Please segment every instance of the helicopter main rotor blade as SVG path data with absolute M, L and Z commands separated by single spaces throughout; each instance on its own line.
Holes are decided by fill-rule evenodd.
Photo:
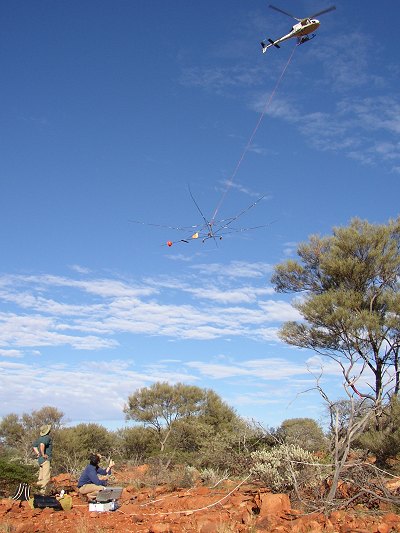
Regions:
M 332 6 L 328 8 L 327 8 L 308 17 L 310 19 L 312 19 L 318 16 L 332 11 L 336 9 L 336 6 Z
M 295 17 L 291 14 L 279 8 L 272 5 L 269 5 L 270 8 L 275 10 L 292 18 L 297 21 L 300 21 L 303 20 L 296 17 Z

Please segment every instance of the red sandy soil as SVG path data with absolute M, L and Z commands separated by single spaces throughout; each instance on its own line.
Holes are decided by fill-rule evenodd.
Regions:
M 328 516 L 316 513 L 305 515 L 292 508 L 288 496 L 284 494 L 273 494 L 266 489 L 253 484 L 225 481 L 212 488 L 203 486 L 187 489 L 172 490 L 166 486 L 138 489 L 131 484 L 143 475 L 143 467 L 117 472 L 113 486 L 124 486 L 119 508 L 112 512 L 90 512 L 87 504 L 76 491 L 76 483 L 66 474 L 52 479 L 57 490 L 64 488 L 74 501 L 71 511 L 55 511 L 49 508 L 32 510 L 27 502 L 8 499 L 0 499 L 0 533 L 107 533 L 111 531 L 123 533 L 231 533 L 239 532 L 302 533 L 386 533 L 400 532 L 400 515 L 389 513 L 371 515 L 360 510 L 356 512 L 334 511 Z

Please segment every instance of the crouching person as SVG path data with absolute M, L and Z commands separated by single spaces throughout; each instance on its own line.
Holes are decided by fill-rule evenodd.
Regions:
M 110 475 L 112 466 L 114 466 L 114 462 L 110 460 L 108 467 L 105 469 L 99 467 L 101 457 L 97 454 L 91 454 L 89 458 L 89 463 L 83 471 L 78 481 L 78 489 L 80 494 L 84 496 L 90 501 L 95 500 L 99 492 L 107 486 L 107 480 L 103 480 L 99 479 L 98 475 Z

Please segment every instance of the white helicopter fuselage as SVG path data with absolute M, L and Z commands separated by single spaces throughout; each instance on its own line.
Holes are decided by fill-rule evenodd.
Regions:
M 313 32 L 317 30 L 320 25 L 320 22 L 316 19 L 305 19 L 298 23 L 293 26 L 291 32 L 292 36 L 303 36 Z
M 285 35 L 280 38 L 273 41 L 269 39 L 269 44 L 263 45 L 263 53 L 270 47 L 275 46 L 279 48 L 278 44 L 282 42 L 294 37 L 300 38 L 309 34 L 317 30 L 321 23 L 316 19 L 304 19 L 294 25 L 289 34 Z

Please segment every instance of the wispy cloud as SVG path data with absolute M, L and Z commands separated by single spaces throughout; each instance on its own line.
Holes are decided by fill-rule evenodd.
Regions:
M 380 89 L 386 85 L 386 81 L 381 77 L 374 74 L 370 67 L 372 59 L 378 59 L 379 47 L 376 42 L 370 39 L 370 35 L 367 35 L 359 31 L 353 31 L 344 34 L 337 33 L 335 39 L 335 44 L 333 47 L 331 41 L 326 41 L 318 42 L 319 46 L 313 47 L 311 54 L 311 59 L 320 63 L 324 70 L 324 77 L 320 80 L 321 84 L 329 85 L 330 90 L 334 90 L 340 93 L 366 86 L 375 89 Z
M 187 274 L 178 278 L 166 277 L 129 281 L 112 278 L 93 277 L 84 280 L 51 275 L 5 276 L 0 277 L 0 300 L 3 304 L 3 310 L 0 314 L 0 347 L 5 350 L 51 346 L 69 346 L 77 350 L 93 350 L 115 348 L 120 344 L 119 335 L 124 334 L 170 337 L 176 339 L 209 339 L 239 337 L 262 340 L 266 339 L 278 341 L 276 334 L 276 325 L 285 318 L 297 316 L 295 310 L 287 303 L 279 299 L 273 300 L 274 291 L 267 283 L 267 278 L 271 271 L 271 266 L 263 263 L 233 262 L 227 265 L 215 264 L 199 264 L 190 266 Z M 182 300 L 182 304 L 170 303 L 172 294 L 174 302 Z
M 70 268 L 74 271 L 83 274 L 88 274 L 90 273 L 90 269 L 87 269 L 89 268 L 78 265 L 71 265 Z
M 29 412 L 28 406 L 52 405 L 56 402 L 57 406 L 75 420 L 85 418 L 91 421 L 98 421 L 112 419 L 123 420 L 123 408 L 129 396 L 138 388 L 148 386 L 158 381 L 167 381 L 173 384 L 180 381 L 191 383 L 196 382 L 196 377 L 187 372 L 179 372 L 163 365 L 158 368 L 146 369 L 145 365 L 139 368 L 131 361 L 125 361 L 114 359 L 107 362 L 87 361 L 72 365 L 67 363 L 41 365 L 37 363 L 15 363 L 0 361 L 0 371 L 2 375 L 2 388 L 0 392 L 1 413 L 20 412 Z M 107 397 L 107 401 L 102 401 L 99 410 L 99 392 L 103 399 Z M 8 393 L 12 390 L 13 394 Z
M 260 192 L 254 191 L 240 183 L 239 182 L 227 179 L 228 180 L 221 180 L 221 184 L 222 186 L 220 190 L 225 191 L 229 189 L 234 189 L 249 196 L 256 198 L 260 198 L 262 195 Z M 256 153 L 263 153 L 265 152 L 263 148 L 258 148 L 255 146 L 253 146 L 248 149 Z
M 158 381 L 167 381 L 172 384 L 179 382 L 209 387 L 210 378 L 214 387 L 224 387 L 233 388 L 228 384 L 237 383 L 235 395 L 227 392 L 226 396 L 232 406 L 248 406 L 256 413 L 255 407 L 273 403 L 279 409 L 284 411 L 297 394 L 311 388 L 316 381 L 301 361 L 295 362 L 282 358 L 236 359 L 215 357 L 215 361 L 181 360 L 167 358 L 156 359 L 152 363 L 136 362 L 132 359 L 113 358 L 106 361 L 87 360 L 76 363 L 66 361 L 43 365 L 40 361 L 18 362 L 0 360 L 0 368 L 3 386 L 0 391 L 0 414 L 27 412 L 27 406 L 57 405 L 70 419 L 94 421 L 113 420 L 119 421 L 120 426 L 124 425 L 123 416 L 123 409 L 130 394 L 139 388 L 147 387 Z M 252 390 L 245 392 L 239 384 L 247 383 Z M 100 410 L 98 400 L 99 390 L 106 401 L 102 401 Z M 10 390 L 14 391 L 12 397 L 8 394 Z
M 20 350 L 14 349 L 0 349 L 0 357 L 18 358 L 22 357 L 22 354 Z
M 262 70 L 260 66 L 249 67 L 248 63 L 226 67 L 224 66 L 214 67 L 187 67 L 183 69 L 180 78 L 180 83 L 185 86 L 198 87 L 211 92 L 220 93 L 230 88 L 259 86 L 261 82 L 261 78 Z
M 293 363 L 287 360 L 278 358 L 267 358 L 263 359 L 251 359 L 240 362 L 225 364 L 196 361 L 190 362 L 185 365 L 192 369 L 194 368 L 199 372 L 209 378 L 214 379 L 233 377 L 251 377 L 263 380 L 287 380 L 295 376 L 303 376 L 307 375 L 307 367 L 301 363 Z
M 344 152 L 348 157 L 369 165 L 385 162 L 394 170 L 398 165 L 394 163 L 400 160 L 400 144 L 398 138 L 400 130 L 400 97 L 390 94 L 373 97 L 343 97 L 336 102 L 334 111 L 318 110 L 307 112 L 305 121 L 299 104 L 295 105 L 292 101 L 281 96 L 275 99 L 268 110 L 268 115 L 295 125 L 307 140 L 308 144 L 320 151 Z M 259 111 L 263 97 L 258 97 L 254 102 L 254 109 Z
M 265 277 L 273 272 L 273 265 L 259 262 L 249 263 L 241 261 L 232 261 L 231 263 L 221 266 L 221 264 L 215 263 L 201 264 L 193 265 L 191 268 L 198 270 L 201 274 L 221 276 L 221 277 L 234 279 L 239 278 L 267 278 Z
M 285 242 L 284 245 L 283 252 L 285 256 L 291 256 L 295 255 L 297 250 L 298 244 L 297 242 Z
M 68 277 L 49 274 L 0 276 L 0 369 L 3 386 L 0 391 L 0 414 L 26 411 L 28 406 L 56 405 L 74 420 L 119 420 L 123 424 L 123 407 L 132 391 L 159 381 L 191 383 L 208 387 L 211 379 L 219 390 L 230 390 L 232 381 L 237 385 L 235 394 L 226 393 L 227 399 L 232 406 L 261 406 L 267 402 L 267 398 L 246 393 L 242 387 L 247 383 L 254 392 L 264 386 L 272 387 L 280 381 L 290 387 L 290 396 L 304 389 L 310 374 L 305 361 L 307 354 L 293 360 L 291 348 L 288 357 L 237 355 L 238 348 L 245 340 L 260 353 L 275 351 L 282 344 L 277 334 L 282 321 L 300 318 L 297 311 L 267 284 L 272 266 L 266 263 L 249 263 L 236 261 L 226 264 L 215 263 L 190 265 L 179 277 L 169 276 L 131 280 L 86 274 L 83 281 L 80 273 Z M 170 341 L 188 341 L 185 356 L 168 345 L 168 353 L 142 354 L 140 349 L 151 336 L 155 343 L 158 338 Z M 232 348 L 236 355 L 213 355 L 212 340 Z M 107 400 L 100 413 L 96 406 L 99 390 Z M 284 408 L 289 399 L 276 397 L 276 405 Z M 198 356 L 199 342 L 206 347 L 203 358 Z

